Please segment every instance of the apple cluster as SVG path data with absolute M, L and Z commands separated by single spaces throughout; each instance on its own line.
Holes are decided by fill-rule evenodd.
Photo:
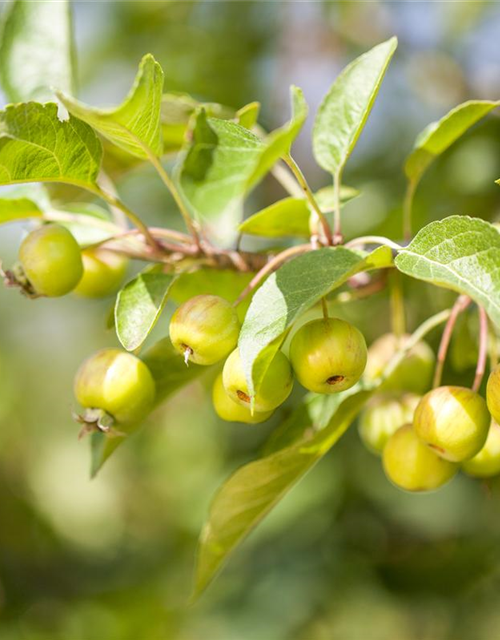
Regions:
M 128 263 L 127 258 L 102 248 L 88 249 L 82 250 L 69 230 L 61 225 L 51 223 L 42 226 L 28 234 L 21 244 L 19 252 L 20 271 L 17 275 L 17 284 L 23 286 L 27 294 L 33 296 L 60 297 L 72 292 L 87 298 L 98 298 L 105 297 L 117 292 L 125 276 Z
M 500 367 L 494 368 L 488 380 L 486 401 L 477 393 L 467 388 L 455 386 L 440 386 L 422 395 L 430 385 L 434 358 L 431 348 L 424 342 L 419 342 L 383 385 L 382 390 L 369 404 L 360 417 L 359 430 L 361 438 L 369 450 L 382 456 L 384 471 L 391 482 L 401 489 L 413 492 L 432 491 L 446 484 L 461 468 L 469 475 L 480 478 L 488 478 L 500 473 L 500 402 Z M 388 335 L 382 337 L 369 348 L 367 375 L 375 376 L 381 372 L 395 346 L 396 336 Z
M 225 359 L 222 372 L 215 380 L 212 397 L 216 412 L 223 420 L 250 423 L 258 423 L 267 420 L 278 406 L 285 401 L 292 391 L 294 375 L 305 388 L 316 393 L 331 394 L 350 388 L 359 380 L 365 368 L 367 357 L 366 343 L 360 331 L 346 321 L 333 318 L 323 318 L 310 321 L 297 331 L 290 344 L 289 358 L 279 349 L 274 356 L 256 393 L 251 396 L 237 346 L 240 326 L 235 307 L 221 297 L 209 295 L 200 295 L 189 300 L 180 306 L 173 315 L 170 325 L 170 337 L 175 348 L 188 362 L 209 366 Z
M 461 468 L 472 476 L 484 478 L 500 473 L 500 377 L 500 366 L 492 371 L 488 380 L 486 401 L 472 389 L 455 386 L 441 386 L 428 391 L 434 366 L 434 353 L 424 341 L 412 348 L 397 368 L 383 383 L 380 390 L 361 415 L 359 426 L 361 438 L 369 450 L 381 455 L 386 476 L 397 486 L 408 491 L 431 491 L 447 483 Z M 356 327 L 341 319 L 324 317 L 310 321 L 300 327 L 291 340 L 288 357 L 279 349 L 274 356 L 256 393 L 251 395 L 237 345 L 241 325 L 234 305 L 216 295 L 198 295 L 180 305 L 170 321 L 170 340 L 186 362 L 208 367 L 224 360 L 224 365 L 213 386 L 212 401 L 216 412 L 223 420 L 253 424 L 266 421 L 291 393 L 295 376 L 306 390 L 321 394 L 337 393 L 355 386 L 365 371 L 367 380 L 380 378 L 395 350 L 404 346 L 409 336 L 383 335 L 367 350 L 364 337 Z M 72 292 L 88 297 L 103 297 L 118 291 L 125 274 L 128 259 L 101 248 L 81 250 L 68 228 L 52 223 L 40 227 L 27 236 L 20 246 L 18 281 L 29 295 L 56 297 Z M 75 380 L 75 395 L 80 405 L 96 415 L 97 424 L 104 414 L 125 433 L 142 420 L 153 407 L 155 396 L 155 382 L 146 364 L 133 355 L 117 349 L 106 349 L 93 355 L 80 367 Z

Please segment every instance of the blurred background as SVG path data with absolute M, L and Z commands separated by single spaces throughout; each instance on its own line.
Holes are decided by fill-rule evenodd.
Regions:
M 238 466 L 258 456 L 262 445 L 301 393 L 297 387 L 287 406 L 264 426 L 231 425 L 217 420 L 209 400 L 211 374 L 185 389 L 153 415 L 145 429 L 124 445 L 96 479 L 90 482 L 88 444 L 77 440 L 78 427 L 72 420 L 72 377 L 82 359 L 100 347 L 116 345 L 114 333 L 105 330 L 105 318 L 113 301 L 84 301 L 75 297 L 30 301 L 0 287 L 0 640 L 433 640 L 491 640 L 500 636 L 500 481 L 482 483 L 460 476 L 439 493 L 416 497 L 396 490 L 385 480 L 379 461 L 362 447 L 355 427 L 283 502 L 235 556 L 225 571 L 197 604 L 187 609 L 197 538 L 215 489 Z M 466 98 L 500 98 L 500 10 L 497 3 L 481 2 L 151 2 L 75 2 L 80 97 L 93 104 L 116 104 L 128 89 L 142 54 L 152 52 L 164 67 L 167 91 L 186 91 L 197 97 L 238 108 L 254 99 L 262 102 L 262 124 L 270 129 L 287 120 L 289 84 L 302 86 L 313 114 L 336 74 L 356 55 L 396 33 L 400 43 L 368 124 L 346 171 L 345 181 L 363 192 L 343 210 L 346 236 L 374 233 L 399 238 L 404 182 L 401 166 L 419 130 Z M 415 202 L 415 225 L 456 213 L 499 219 L 500 120 L 491 116 L 475 127 L 433 165 L 420 186 Z M 178 226 L 176 210 L 152 170 L 134 169 L 119 186 L 124 199 L 150 223 Z M 357 323 L 369 341 L 388 330 L 387 294 L 379 293 L 370 300 L 342 305 L 334 313 Z M 453 299 L 452 295 L 420 283 L 405 283 L 409 329 Z M 476 354 L 473 319 L 459 328 L 462 341 L 453 345 L 444 380 L 472 380 Z M 329 177 L 314 165 L 310 148 L 311 115 L 293 153 L 315 189 L 328 184 Z M 25 224 L 0 229 L 0 257 L 12 265 Z M 284 195 L 271 178 L 260 185 L 247 203 L 248 214 Z M 167 334 L 169 307 L 156 331 L 157 338 Z

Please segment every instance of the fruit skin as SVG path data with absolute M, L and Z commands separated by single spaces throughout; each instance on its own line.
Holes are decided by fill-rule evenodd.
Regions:
M 420 441 L 411 425 L 407 424 L 399 428 L 389 439 L 383 451 L 383 465 L 386 476 L 395 486 L 410 492 L 426 492 L 434 490 L 442 486 L 450 480 L 458 471 L 459 465 L 451 462 L 440 457 Z
M 352 387 L 360 378 L 365 368 L 367 357 L 366 343 L 362 334 L 358 329 L 346 321 L 334 318 L 321 318 L 307 323 L 299 329 L 292 339 L 290 346 L 290 358 L 293 369 L 300 383 L 307 389 L 314 392 L 325 394 L 333 394 Z
M 388 439 L 398 428 L 407 423 L 412 423 L 415 410 L 420 400 L 420 396 L 409 393 L 399 397 L 389 394 L 384 394 L 374 398 L 360 416 L 359 425 L 359 431 L 362 441 L 369 450 L 377 454 L 381 454 Z
M 127 424 L 136 422 L 144 418 L 152 408 L 155 397 L 155 383 L 150 371 L 143 361 L 131 354 L 117 349 L 105 349 L 96 353 L 83 362 L 75 377 L 74 386 L 75 397 L 84 408 L 102 409 L 112 416 L 117 423 Z
M 253 417 L 252 415 L 249 406 L 243 406 L 239 403 L 237 403 L 227 394 L 223 385 L 222 374 L 218 374 L 213 386 L 212 397 L 214 408 L 218 416 L 222 419 L 229 422 L 240 422 L 250 424 L 256 424 L 266 421 L 272 415 L 273 411 L 263 412 L 255 411 Z
M 429 389 L 432 381 L 435 359 L 435 354 L 426 342 L 420 341 L 411 350 L 395 370 L 380 387 L 383 391 L 408 391 L 421 395 Z M 407 342 L 410 337 L 407 333 L 400 338 L 393 334 L 389 333 L 381 336 L 371 344 L 368 350 L 368 356 L 365 375 L 368 380 L 373 380 L 379 377 L 396 351 Z
M 122 256 L 104 249 L 90 250 L 82 250 L 83 272 L 83 276 L 74 290 L 74 292 L 80 296 L 90 298 L 102 298 L 116 293 L 119 289 L 125 276 L 128 264 L 128 260 Z
M 20 247 L 19 254 L 19 259 L 25 275 L 31 285 L 37 294 L 49 297 L 57 297 L 65 295 L 75 288 L 83 275 L 83 265 L 79 246 L 70 232 L 65 228 L 56 224 L 47 224 L 33 231 L 25 238 Z
M 427 393 L 422 399 L 416 409 L 413 424 L 417 435 L 424 443 L 433 448 L 438 455 L 451 461 L 460 462 L 470 459 L 480 451 L 486 441 L 491 419 L 484 399 L 476 393 L 468 388 L 453 386 L 442 386 Z
M 291 367 L 287 358 L 282 352 L 278 351 L 267 369 L 260 387 L 254 397 L 254 410 L 260 412 L 272 411 L 285 401 L 290 394 L 293 386 L 293 376 Z M 223 384 L 226 392 L 232 400 L 245 407 L 249 407 L 251 400 L 241 360 L 238 349 L 235 349 L 225 362 L 223 370 Z
M 469 460 L 463 463 L 462 468 L 468 475 L 479 478 L 488 478 L 500 474 L 500 427 L 494 420 L 491 424 L 487 439 L 485 444 L 478 454 Z
M 488 379 L 486 395 L 488 408 L 494 420 L 498 423 L 500 423 L 500 365 L 497 365 L 491 372 Z
M 198 295 L 183 303 L 173 314 L 170 325 L 170 338 L 176 350 L 183 355 L 185 359 L 201 365 L 209 365 L 214 364 L 228 355 L 235 347 L 238 340 L 240 325 L 236 311 L 230 303 L 219 296 L 207 295 Z

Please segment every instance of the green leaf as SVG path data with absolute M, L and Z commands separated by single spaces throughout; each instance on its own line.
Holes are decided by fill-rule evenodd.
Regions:
M 446 150 L 471 127 L 491 111 L 500 105 L 500 102 L 488 101 L 468 101 L 456 107 L 438 121 L 430 124 L 418 135 L 413 150 L 407 159 L 405 165 L 405 173 L 410 181 L 418 182 L 429 165 L 441 154 Z
M 235 229 L 243 214 L 242 203 L 246 194 L 284 154 L 289 152 L 291 144 L 300 130 L 307 114 L 307 108 L 301 90 L 292 86 L 293 115 L 288 124 L 261 140 L 246 128 L 234 122 L 208 117 L 204 109 L 199 112 L 192 131 L 192 141 L 179 159 L 175 172 L 176 180 L 193 215 L 208 228 L 209 234 L 224 244 L 234 241 Z
M 375 47 L 355 60 L 344 69 L 333 84 L 318 110 L 313 129 L 313 151 L 316 160 L 321 167 L 335 175 L 340 173 L 353 149 L 369 115 L 389 63 L 397 46 L 397 39 L 393 37 Z
M 239 338 L 239 349 L 251 396 L 255 393 L 259 386 L 271 361 L 278 350 L 286 332 L 298 317 L 327 294 L 344 283 L 349 278 L 362 271 L 387 267 L 392 264 L 392 255 L 389 247 L 380 247 L 369 255 L 340 247 L 333 247 L 309 252 L 288 262 L 270 276 L 254 296 L 246 316 Z
M 202 366 L 191 363 L 187 367 L 182 356 L 173 348 L 170 338 L 166 337 L 155 344 L 147 350 L 142 358 L 149 368 L 152 374 L 156 384 L 156 404 L 162 403 L 168 397 L 184 386 L 199 377 L 211 367 Z
M 203 108 L 208 116 L 225 119 L 229 119 L 234 117 L 234 111 L 217 103 L 200 103 L 188 94 L 174 93 L 167 93 L 162 95 L 161 110 L 161 121 L 164 149 L 165 153 L 179 151 L 184 145 L 189 123 L 191 119 L 198 109 Z
M 287 494 L 300 479 L 321 459 L 340 438 L 353 421 L 373 392 L 362 390 L 348 396 L 341 402 L 327 426 L 310 439 L 305 438 L 293 445 L 240 468 L 226 481 L 216 495 L 212 503 L 208 519 L 202 531 L 199 544 L 195 591 L 195 598 L 203 591 L 219 572 L 230 555 L 263 519 Z M 304 425 L 311 424 L 308 416 Z
M 21 0 L 14 0 L 7 6 L 0 38 L 0 78 L 5 93 L 11 102 L 22 102 L 31 100 L 46 101 L 54 98 L 54 89 L 74 92 L 74 64 L 72 22 L 69 0 L 61 0 L 57 2 Z
M 440 221 L 433 222 L 421 229 L 409 245 L 399 253 L 395 261 L 396 267 L 405 274 L 470 296 L 476 303 L 482 306 L 496 325 L 500 327 L 500 234 L 494 226 L 480 219 L 466 216 L 452 216 Z
M 308 107 L 301 89 L 295 86 L 291 86 L 290 90 L 292 109 L 291 119 L 282 127 L 270 133 L 264 140 L 264 144 L 261 155 L 249 181 L 249 185 L 252 186 L 259 182 L 281 157 L 290 153 L 291 147 L 294 141 L 300 132 L 304 124 L 308 114 Z
M 58 97 L 71 114 L 87 123 L 112 142 L 131 154 L 143 158 L 148 157 L 143 145 L 147 147 L 157 156 L 162 155 L 163 149 L 161 121 L 161 109 L 163 80 L 163 71 L 152 55 L 148 54 L 142 60 L 131 91 L 119 107 L 107 109 L 99 109 L 88 106 L 63 93 L 58 92 Z
M 68 183 L 92 190 L 96 188 L 96 181 L 100 167 L 102 155 L 102 148 L 99 140 L 90 126 L 71 116 L 67 121 L 60 121 L 57 116 L 58 106 L 52 102 L 44 105 L 33 102 L 7 106 L 5 110 L 0 112 L 0 186 L 25 182 L 37 182 L 48 181 Z
M 2 190 L 2 196 L 0 199 L 0 224 L 22 219 L 41 217 L 46 210 L 50 208 L 50 201 L 47 193 L 41 185 L 32 184 L 30 185 L 18 185 Z
M 234 229 L 242 214 L 242 199 L 248 188 L 249 179 L 262 152 L 263 144 L 257 137 L 245 128 L 233 122 L 208 117 L 202 109 L 198 114 L 192 134 L 192 142 L 181 158 L 175 172 L 177 182 L 189 207 L 199 221 L 208 226 L 208 230 L 214 234 L 220 233 L 223 241 L 234 234 Z
M 260 111 L 261 106 L 259 102 L 253 102 L 246 105 L 237 111 L 236 116 L 238 124 L 250 130 L 254 127 L 257 122 Z
M 123 347 L 130 352 L 141 346 L 155 325 L 166 303 L 170 288 L 174 280 L 175 275 L 157 272 L 148 268 L 124 286 L 117 296 L 115 311 L 115 325 L 118 338 Z
M 241 233 L 271 237 L 289 236 L 294 237 L 309 237 L 311 233 L 310 221 L 311 215 L 311 210 L 306 200 L 302 198 L 288 197 L 276 202 L 246 219 L 238 228 Z M 334 205 L 333 194 L 333 188 L 327 186 L 316 193 L 315 198 L 323 212 L 331 211 Z M 359 192 L 351 187 L 341 187 L 340 198 L 342 204 L 356 197 Z
M 172 94 L 168 93 L 162 95 L 161 108 L 161 123 L 164 151 L 169 152 L 177 151 L 181 149 L 185 141 L 185 137 L 189 122 L 199 105 L 195 99 L 186 94 Z
M 35 202 L 27 198 L 10 199 L 6 198 L 2 198 L 0 201 L 0 224 L 7 223 L 15 220 L 38 217 L 40 217 L 44 214 Z

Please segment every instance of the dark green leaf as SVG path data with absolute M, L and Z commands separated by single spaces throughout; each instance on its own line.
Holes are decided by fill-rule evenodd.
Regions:
M 69 0 L 61 0 L 57 2 L 20 0 L 13 0 L 7 7 L 0 39 L 0 70 L 1 82 L 5 93 L 11 102 L 23 102 L 31 100 L 45 101 L 53 99 L 55 88 L 74 93 L 74 65 L 72 23 Z
M 255 294 L 246 316 L 239 338 L 239 349 L 246 375 L 250 392 L 252 396 L 258 388 L 270 363 L 277 351 L 286 332 L 300 315 L 330 292 L 341 285 L 354 274 L 371 269 L 389 267 L 393 261 L 391 251 L 386 247 L 381 247 L 368 255 L 340 247 L 312 251 L 290 261 L 269 277 L 263 285 Z
M 71 114 L 87 123 L 112 142 L 133 155 L 143 158 L 148 157 L 143 145 L 149 148 L 157 157 L 163 153 L 162 131 L 160 118 L 163 82 L 163 71 L 152 55 L 148 54 L 142 60 L 131 91 L 119 107 L 107 109 L 100 109 L 88 106 L 63 93 L 58 93 L 58 97 Z
M 430 223 L 417 234 L 408 247 L 400 251 L 395 261 L 396 267 L 405 274 L 467 295 L 484 308 L 494 323 L 500 327 L 500 234 L 494 226 L 480 219 L 466 216 L 451 216 L 443 220 Z
M 378 45 L 349 64 L 338 77 L 323 100 L 316 117 L 313 133 L 313 148 L 315 159 L 322 168 L 334 174 L 341 172 L 365 124 L 392 56 L 397 46 L 397 39 L 393 38 Z
M 413 150 L 407 159 L 405 165 L 405 172 L 409 180 L 418 182 L 429 165 L 471 127 L 491 111 L 500 105 L 500 102 L 488 101 L 468 101 L 456 107 L 438 121 L 431 124 L 422 131 L 417 138 Z
M 154 271 L 146 270 L 124 286 L 117 296 L 115 311 L 115 325 L 118 338 L 125 349 L 132 351 L 141 346 L 155 325 L 166 303 L 169 291 L 175 276 Z

